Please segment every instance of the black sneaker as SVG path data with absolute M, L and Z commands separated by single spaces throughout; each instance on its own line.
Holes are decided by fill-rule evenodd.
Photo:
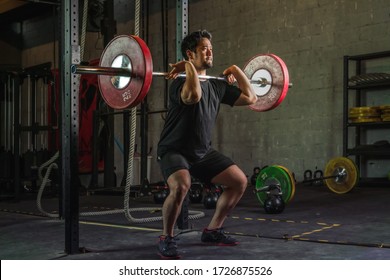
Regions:
M 223 231 L 223 227 L 218 229 L 212 230 L 204 229 L 201 237 L 201 241 L 205 243 L 210 245 L 223 246 L 234 246 L 240 243 L 235 239 L 229 236 L 226 236 Z
M 176 259 L 180 258 L 180 257 L 177 251 L 177 246 L 174 237 L 168 236 L 160 236 L 160 238 L 158 244 L 158 251 L 161 258 L 166 259 Z

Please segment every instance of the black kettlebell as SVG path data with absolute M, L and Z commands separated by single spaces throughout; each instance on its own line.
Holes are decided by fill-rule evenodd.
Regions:
M 305 170 L 304 173 L 304 179 L 304 183 L 307 185 L 311 185 L 312 183 L 312 181 L 310 181 L 313 177 L 313 173 L 312 171 L 308 169 L 309 170 Z M 309 182 L 305 182 L 305 181 L 307 181 Z
M 319 186 L 323 184 L 323 174 L 322 170 L 316 170 L 314 173 L 314 179 L 320 179 L 316 181 L 315 180 L 313 184 Z
M 208 192 L 204 198 L 203 203 L 205 208 L 208 209 L 212 209 L 216 207 L 216 204 L 219 197 L 218 194 L 210 192 L 209 193 Z
M 168 191 L 166 190 L 161 190 L 163 191 L 159 191 L 155 192 L 153 198 L 154 196 L 154 202 L 157 204 L 163 204 L 165 200 L 168 195 Z
M 283 200 L 281 195 L 269 195 L 266 199 L 264 203 L 264 208 L 266 213 L 271 214 L 278 214 L 283 212 L 285 207 L 285 204 Z
M 192 203 L 199 203 L 201 202 L 203 197 L 202 192 L 200 189 L 190 189 L 189 194 L 189 198 Z
M 198 203 L 202 202 L 203 196 L 203 184 L 199 182 L 193 182 L 189 190 L 189 200 L 193 203 Z

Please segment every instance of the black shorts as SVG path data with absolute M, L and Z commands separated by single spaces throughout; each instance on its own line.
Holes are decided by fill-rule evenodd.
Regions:
M 213 178 L 226 169 L 230 166 L 235 164 L 231 159 L 222 154 L 215 150 L 211 149 L 202 159 L 195 161 L 189 161 L 186 157 L 179 153 L 175 152 L 168 152 L 158 159 L 159 164 L 164 177 L 164 180 L 167 181 L 168 177 L 175 172 L 181 169 L 185 169 L 189 170 L 190 174 L 194 177 L 205 183 L 209 183 Z

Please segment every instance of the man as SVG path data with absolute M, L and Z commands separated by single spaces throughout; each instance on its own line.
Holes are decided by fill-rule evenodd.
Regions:
M 233 106 L 241 106 L 253 104 L 257 101 L 256 95 L 248 79 L 241 69 L 234 65 L 227 68 L 223 73 L 227 78 L 228 82 L 214 79 L 200 79 L 198 75 L 205 75 L 207 70 L 213 66 L 213 53 L 211 41 L 212 37 L 207 30 L 193 32 L 182 40 L 181 50 L 185 60 L 169 65 L 173 68 L 167 75 L 166 79 L 175 79 L 170 86 L 169 95 L 169 108 L 165 123 L 158 146 L 158 158 L 161 169 L 170 191 L 163 205 L 163 233 L 160 237 L 158 248 L 160 256 L 164 258 L 178 258 L 177 246 L 174 237 L 174 226 L 180 212 L 183 201 L 191 185 L 191 175 L 205 182 L 209 182 L 225 186 L 224 190 L 217 203 L 214 215 L 209 224 L 203 231 L 201 241 L 211 245 L 230 246 L 239 244 L 234 238 L 225 235 L 222 230 L 222 226 L 226 217 L 235 206 L 242 196 L 247 186 L 247 178 L 241 169 L 229 158 L 211 148 L 212 133 L 221 103 Z M 182 71 L 186 73 L 186 78 L 177 78 Z M 238 87 L 231 85 L 237 81 Z

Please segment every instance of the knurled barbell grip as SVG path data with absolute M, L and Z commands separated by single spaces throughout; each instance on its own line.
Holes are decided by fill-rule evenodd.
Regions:
M 224 76 L 218 77 L 216 76 L 202 75 L 197 76 L 201 79 L 214 79 L 219 80 L 226 81 L 226 77 Z M 153 72 L 153 76 L 159 76 L 164 77 L 168 75 L 170 73 L 166 72 Z M 186 74 L 184 73 L 180 74 L 178 74 L 178 77 L 186 77 Z

